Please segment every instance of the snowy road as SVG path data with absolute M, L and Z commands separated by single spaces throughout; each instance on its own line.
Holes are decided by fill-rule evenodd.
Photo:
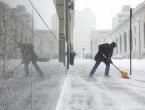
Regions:
M 131 79 L 126 79 L 121 77 L 121 75 L 118 71 L 117 69 L 112 66 L 111 65 L 110 74 L 110 75 L 113 76 L 108 78 L 104 77 L 105 65 L 102 63 L 99 67 L 95 74 L 93 79 L 88 78 L 88 75 L 93 66 L 95 62 L 93 60 L 92 62 L 88 60 L 76 60 L 74 66 L 71 66 L 67 77 L 64 85 L 62 91 L 56 110 L 145 110 L 145 71 L 144 71 L 142 66 L 139 67 L 135 65 L 133 65 L 133 75 L 130 75 Z M 126 71 L 127 72 L 129 72 L 129 67 L 127 66 L 128 60 L 124 64 L 122 63 L 126 61 L 124 60 L 117 60 L 113 62 L 120 68 Z M 134 61 L 137 65 L 141 64 L 140 65 L 144 64 L 144 61 L 140 61 L 134 60 Z

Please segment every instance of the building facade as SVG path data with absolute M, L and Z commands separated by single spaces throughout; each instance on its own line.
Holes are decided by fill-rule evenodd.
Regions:
M 105 43 L 109 43 L 110 41 L 110 37 L 109 39 L 108 34 L 112 31 L 110 30 L 100 30 L 96 31 L 93 31 L 91 35 L 91 40 L 92 38 L 91 42 L 92 40 L 92 56 L 94 57 L 98 51 L 98 46 L 101 44 Z
M 123 22 L 123 20 L 129 16 L 130 14 L 130 5 L 125 5 L 121 8 L 121 12 L 117 13 L 113 19 L 112 20 L 112 29 L 113 29 Z
M 73 47 L 73 36 L 74 20 L 74 15 L 75 11 L 74 13 L 75 0 L 55 0 L 55 2 L 56 6 L 59 19 L 59 48 L 60 46 L 59 51 L 59 61 L 65 63 L 63 64 L 67 65 L 67 69 L 69 69 L 69 59 L 70 51 L 72 51 Z M 67 54 L 67 59 L 66 57 Z
M 144 2 L 140 4 L 134 9 L 133 8 L 132 21 L 132 58 L 136 59 L 140 59 L 145 58 L 145 2 Z M 105 38 L 106 39 L 108 39 L 107 41 L 108 43 L 115 42 L 116 42 L 117 46 L 115 49 L 113 54 L 115 55 L 118 54 L 122 55 L 123 58 L 130 58 L 130 17 L 127 17 L 124 21 L 111 31 Z M 98 44 L 102 41 L 103 41 L 104 38 L 102 38 L 100 37 L 95 41 L 96 43 L 92 45 Z
M 132 58 L 136 58 L 137 59 L 141 57 L 142 58 L 144 58 L 145 52 L 145 2 L 143 2 L 143 3 L 139 5 L 133 10 L 132 21 Z M 130 19 L 128 16 L 127 20 L 126 18 L 122 24 L 121 24 L 116 28 L 109 34 L 110 39 L 111 43 L 112 41 L 116 42 L 118 46 L 117 47 L 115 51 L 115 54 L 120 54 L 124 57 L 122 58 L 130 58 Z
M 91 41 L 90 37 L 92 32 L 96 29 L 96 17 L 89 8 L 84 9 L 86 10 L 80 11 L 75 11 L 75 21 L 74 34 L 73 43 L 74 41 L 73 50 L 79 55 L 76 57 L 80 58 L 83 58 L 84 57 L 86 53 L 90 53 L 91 51 Z

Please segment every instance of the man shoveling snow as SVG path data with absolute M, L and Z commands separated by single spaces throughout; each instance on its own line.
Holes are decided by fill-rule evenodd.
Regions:
M 110 67 L 110 63 L 114 64 L 113 63 L 111 59 L 113 51 L 113 50 L 116 46 L 116 43 L 114 42 L 110 43 L 112 44 L 104 43 L 106 44 L 102 44 L 98 46 L 99 50 L 94 59 L 96 62 L 89 75 L 89 77 L 93 77 L 93 75 L 98 67 L 102 61 L 105 63 L 106 67 L 105 72 L 105 76 L 110 77 L 109 73 Z M 110 61 L 110 62 L 107 60 L 108 58 Z

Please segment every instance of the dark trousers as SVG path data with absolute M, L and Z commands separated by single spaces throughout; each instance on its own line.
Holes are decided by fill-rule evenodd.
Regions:
M 32 63 L 36 70 L 40 75 L 43 75 L 43 73 L 36 62 L 34 61 L 32 61 Z M 24 66 L 26 75 L 30 75 L 30 73 L 28 67 L 29 64 L 25 63 Z
M 93 75 L 100 64 L 102 62 L 97 61 L 96 62 L 90 73 L 91 74 Z M 105 75 L 109 75 L 110 66 L 110 62 L 109 64 L 106 64 Z

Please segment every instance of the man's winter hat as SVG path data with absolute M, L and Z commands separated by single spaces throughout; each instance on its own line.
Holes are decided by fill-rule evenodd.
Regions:
M 117 46 L 115 42 L 113 42 L 110 44 L 112 49 L 116 47 Z

